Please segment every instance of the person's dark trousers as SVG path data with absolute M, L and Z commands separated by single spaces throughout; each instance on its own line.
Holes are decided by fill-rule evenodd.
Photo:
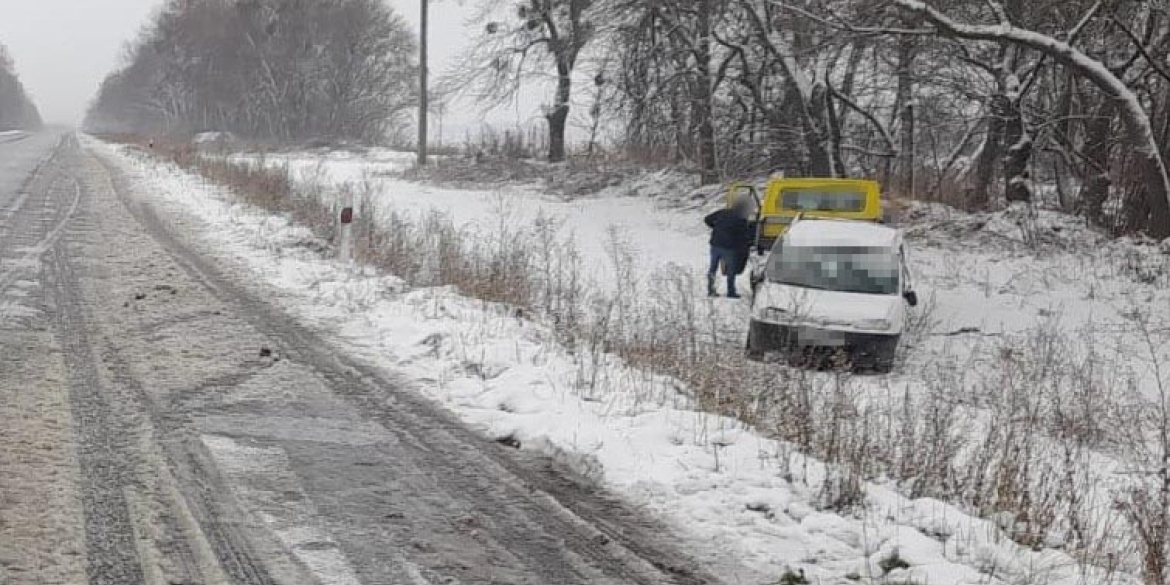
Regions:
M 738 255 L 735 251 L 715 246 L 710 246 L 710 263 L 707 276 L 708 292 L 709 296 L 717 296 L 715 281 L 721 262 L 723 264 L 726 276 L 728 297 L 738 297 L 736 290 L 736 272 L 739 261 Z

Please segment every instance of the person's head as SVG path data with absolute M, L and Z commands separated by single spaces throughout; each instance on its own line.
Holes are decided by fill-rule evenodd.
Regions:
M 754 211 L 754 206 L 750 200 L 744 196 L 740 196 L 734 203 L 732 208 L 735 213 L 741 217 L 746 218 L 750 218 Z

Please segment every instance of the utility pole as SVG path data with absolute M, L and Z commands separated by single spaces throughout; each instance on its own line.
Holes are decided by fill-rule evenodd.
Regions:
M 418 166 L 426 166 L 428 155 L 427 146 L 428 124 L 428 11 L 429 0 L 420 0 L 420 103 L 418 121 L 418 127 L 419 131 L 417 148 L 418 152 Z

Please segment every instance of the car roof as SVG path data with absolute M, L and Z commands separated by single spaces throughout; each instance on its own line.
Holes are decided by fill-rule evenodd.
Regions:
M 800 247 L 825 246 L 863 247 L 870 248 L 896 248 L 901 242 L 901 233 L 896 229 L 887 226 L 865 221 L 830 219 L 810 219 L 797 220 L 790 226 L 783 238 L 786 244 Z

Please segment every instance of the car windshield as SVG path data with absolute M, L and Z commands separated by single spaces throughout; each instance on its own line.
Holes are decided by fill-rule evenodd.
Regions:
M 846 292 L 897 295 L 899 282 L 899 265 L 897 252 L 884 248 L 826 246 L 822 247 L 786 246 L 780 240 L 771 252 L 767 266 L 767 279 L 772 282 L 808 288 Z

